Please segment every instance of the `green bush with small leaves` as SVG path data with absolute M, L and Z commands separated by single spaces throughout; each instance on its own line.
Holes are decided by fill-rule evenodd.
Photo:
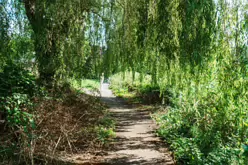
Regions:
M 10 64 L 4 67 L 2 72 L 0 72 L 0 96 L 10 96 L 14 93 L 28 94 L 29 96 L 33 96 L 37 90 L 37 86 L 35 84 L 35 76 L 34 76 L 28 71 L 17 65 L 10 63 Z
M 18 66 L 13 64 L 9 64 L 3 68 L 3 70 L 0 74 L 0 120 L 4 122 L 0 126 L 1 133 L 9 134 L 10 138 L 16 137 L 19 140 L 13 141 L 13 138 L 10 144 L 4 144 L 4 140 L 0 145 L 0 150 L 1 148 L 0 154 L 4 156 L 8 155 L 8 157 L 15 157 L 15 153 L 20 147 L 21 143 L 20 142 L 21 138 L 25 139 L 25 144 L 30 145 L 31 141 L 33 140 L 33 136 L 32 132 L 36 127 L 32 110 L 34 105 L 32 101 L 31 102 L 32 97 L 38 94 L 42 94 L 42 90 L 37 90 L 39 89 L 35 83 L 35 77 L 28 71 Z M 17 136 L 15 132 L 18 132 L 18 136 Z
M 35 124 L 33 119 L 33 115 L 28 112 L 29 111 L 24 111 L 24 109 L 31 109 L 33 105 L 27 95 L 25 94 L 14 93 L 11 97 L 2 98 L 1 101 L 0 107 L 4 109 L 6 114 L 7 121 L 9 126 L 13 127 L 17 127 L 21 126 L 23 127 L 25 132 L 28 133 L 28 128 L 35 128 Z

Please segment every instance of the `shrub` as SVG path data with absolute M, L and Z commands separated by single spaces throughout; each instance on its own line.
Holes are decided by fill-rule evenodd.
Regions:
M 20 157 L 25 156 L 25 148 L 29 148 L 33 137 L 32 131 L 35 127 L 34 117 L 32 114 L 33 104 L 31 99 L 37 92 L 38 87 L 35 84 L 35 77 L 31 73 L 20 67 L 13 64 L 11 64 L 4 67 L 2 72 L 0 74 L 0 119 L 2 124 L 0 124 L 0 134 L 2 139 L 0 143 L 0 156 L 3 160 L 3 157 L 15 157 L 18 152 Z
M 3 68 L 3 72 L 0 72 L 0 96 L 7 97 L 5 96 L 10 96 L 14 93 L 29 94 L 27 95 L 32 96 L 35 94 L 36 88 L 35 81 L 35 77 L 28 71 L 16 65 L 12 64 L 8 65 Z

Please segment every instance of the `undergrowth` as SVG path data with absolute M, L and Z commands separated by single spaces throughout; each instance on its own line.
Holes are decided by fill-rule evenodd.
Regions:
M 214 164 L 226 165 L 247 164 L 248 153 L 247 128 L 247 94 L 246 90 L 247 84 L 247 80 L 242 72 L 238 68 L 228 72 L 220 69 L 217 77 L 214 67 L 210 68 L 204 72 L 200 73 L 196 77 L 189 72 L 181 71 L 175 64 L 175 68 L 172 67 L 167 79 L 164 78 L 162 84 L 159 88 L 163 98 L 167 99 L 165 106 L 152 116 L 159 126 L 158 135 L 164 139 L 170 145 L 178 164 L 203 165 L 216 165 Z M 138 80 L 122 79 L 121 74 L 112 77 L 111 86 L 115 93 L 122 97 L 131 96 L 131 99 L 138 97 L 142 99 L 140 96 L 140 91 L 149 91 L 147 84 L 138 84 Z M 235 68 L 222 63 L 222 68 Z M 177 73 L 184 73 L 183 76 Z M 165 88 L 163 84 L 168 84 Z M 136 90 L 128 90 L 130 88 Z
M 0 74 L 0 160 L 0 164 L 40 164 L 56 162 L 63 155 L 97 150 L 107 143 L 110 139 L 114 137 L 115 122 L 109 116 L 105 106 L 100 102 L 99 98 L 86 94 L 80 89 L 85 87 L 93 89 L 98 87 L 97 81 L 89 80 L 84 80 L 79 83 L 74 83 L 79 81 L 73 80 L 61 83 L 48 90 L 44 87 L 36 85 L 36 78 L 28 71 L 18 66 L 12 64 L 6 66 Z

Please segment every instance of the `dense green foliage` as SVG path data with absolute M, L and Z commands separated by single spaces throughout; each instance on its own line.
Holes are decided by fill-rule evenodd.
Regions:
M 118 84 L 122 76 L 117 76 L 119 81 L 112 85 L 117 92 L 124 86 L 124 92 L 135 90 L 141 95 L 154 91 L 159 90 L 161 97 L 171 101 L 168 113 L 154 117 L 160 126 L 159 135 L 165 138 L 171 145 L 175 152 L 175 156 L 178 161 L 190 164 L 245 164 L 248 145 L 248 108 L 247 96 L 248 80 L 248 3 L 244 0 L 200 0 L 196 1 L 174 0 L 98 0 L 72 0 L 68 1 L 60 0 L 0 0 L 0 84 L 1 110 L 4 114 L 4 117 L 13 128 L 20 127 L 27 130 L 32 127 L 32 115 L 25 111 L 29 107 L 31 97 L 35 95 L 37 89 L 49 89 L 49 91 L 67 84 L 80 88 L 88 87 L 96 88 L 100 84 L 91 82 L 82 81 L 83 78 L 99 79 L 103 71 L 106 77 L 118 72 L 128 72 L 132 74 L 125 77 L 126 81 Z M 103 139 L 112 132 L 99 129 L 99 139 Z
M 32 71 L 37 75 L 41 84 L 50 87 L 55 86 L 58 81 L 70 78 L 78 79 L 85 78 L 98 79 L 101 72 L 101 57 L 104 51 L 103 34 L 104 29 L 103 20 L 107 22 L 109 21 L 105 19 L 104 7 L 107 2 L 93 1 L 55 1 L 31 0 L 15 1 L 1 0 L 0 3 L 1 38 L 0 57 L 1 67 L 6 64 L 12 62 Z
M 48 104 L 37 110 L 37 106 L 48 100 L 54 101 L 53 106 L 62 106 L 70 110 L 74 108 L 61 105 L 61 100 L 63 100 L 65 95 L 72 95 L 73 91 L 77 89 L 78 93 L 74 93 L 76 99 L 75 104 L 83 100 L 84 104 L 80 104 L 82 107 L 79 113 L 76 109 L 73 113 L 83 114 L 86 109 L 89 120 L 97 109 L 102 109 L 98 113 L 96 119 L 90 121 L 96 121 L 101 120 L 97 117 L 107 114 L 103 109 L 98 100 L 85 101 L 79 93 L 81 88 L 99 88 L 99 81 L 95 80 L 81 80 L 86 78 L 99 79 L 101 64 L 101 55 L 104 50 L 102 42 L 100 45 L 98 37 L 102 35 L 100 27 L 99 21 L 103 19 L 102 9 L 103 4 L 99 1 L 60 1 L 28 0 L 12 1 L 14 0 L 0 0 L 0 140 L 0 164 L 16 164 L 25 162 L 27 164 L 34 164 L 35 147 L 35 143 L 43 138 L 38 137 L 42 132 L 35 132 L 45 126 L 44 121 L 49 121 L 46 119 L 47 112 L 50 113 L 51 109 L 56 113 L 60 108 L 51 108 Z M 93 131 L 98 140 L 105 143 L 109 137 L 114 136 L 113 129 L 113 125 L 105 127 L 104 120 L 111 120 L 103 118 L 95 127 Z M 91 102 L 99 106 L 98 108 L 94 107 Z M 67 110 L 58 114 L 65 115 Z M 62 123 L 64 124 L 73 123 L 72 121 Z M 46 131 L 57 131 L 43 128 Z M 43 124 L 39 126 L 40 120 Z M 79 115 L 77 120 L 81 120 Z M 51 136 L 56 136 L 50 132 Z
M 35 83 L 35 77 L 30 73 L 22 68 L 14 65 L 15 64 L 9 64 L 3 68 L 3 72 L 0 73 L 0 96 L 8 96 L 13 94 L 14 93 L 29 94 L 30 96 L 34 95 L 35 89 L 36 88 Z
M 21 148 L 28 146 L 31 142 L 33 137 L 32 131 L 35 127 L 34 117 L 32 111 L 34 105 L 31 100 L 32 97 L 38 94 L 38 88 L 35 84 L 35 77 L 31 75 L 31 73 L 18 66 L 14 64 L 8 64 L 3 68 L 3 72 L 0 73 L 0 120 L 3 121 L 0 125 L 0 135 L 2 139 L 0 146 L 0 159 L 3 160 L 12 157 L 16 153 L 21 150 Z M 19 132 L 19 136 L 16 136 L 17 140 L 13 135 L 17 133 L 14 132 Z M 25 140 L 23 144 L 19 143 L 20 141 Z
M 140 72 L 140 80 L 142 80 L 146 74 L 152 75 L 152 84 L 159 87 L 161 92 L 161 96 L 166 96 L 167 92 L 171 93 L 170 99 L 171 103 L 167 113 L 162 116 L 155 117 L 160 126 L 159 135 L 165 138 L 171 145 L 175 152 L 175 156 L 178 161 L 190 164 L 244 164 L 246 159 L 245 155 L 247 148 L 247 138 L 248 134 L 247 125 L 247 117 L 248 113 L 247 108 L 247 85 L 247 65 L 248 50 L 247 41 L 248 34 L 247 27 L 247 2 L 238 0 L 234 1 L 189 1 L 177 0 L 165 1 L 161 0 L 155 1 L 132 1 L 127 0 L 119 2 L 115 14 L 118 15 L 114 18 L 115 26 L 112 30 L 115 35 L 109 44 L 107 52 L 111 52 L 106 60 L 112 59 L 112 64 L 115 64 L 110 71 L 125 71 Z

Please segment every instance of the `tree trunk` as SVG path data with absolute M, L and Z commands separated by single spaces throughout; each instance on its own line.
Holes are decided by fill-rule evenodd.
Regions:
M 35 49 L 36 56 L 36 60 L 38 63 L 39 80 L 40 84 L 46 86 L 50 88 L 54 83 L 54 77 L 56 72 L 57 64 L 56 58 L 58 55 L 57 50 L 58 50 L 56 42 L 56 38 L 54 34 L 50 33 L 51 31 L 47 25 L 46 26 L 46 22 L 43 17 L 42 9 L 36 10 L 36 0 L 24 0 L 25 10 L 26 8 L 26 14 L 33 30 L 34 31 Z M 45 40 L 46 42 L 43 41 Z

